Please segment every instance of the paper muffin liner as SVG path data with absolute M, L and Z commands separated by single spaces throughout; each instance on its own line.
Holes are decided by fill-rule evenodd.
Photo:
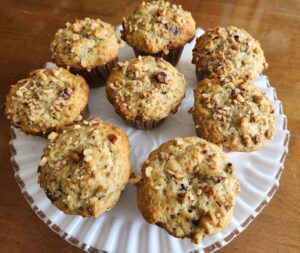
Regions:
M 155 128 L 161 124 L 164 120 L 165 118 L 158 120 L 149 120 L 145 121 L 141 120 L 130 120 L 123 117 L 125 121 L 133 127 L 137 129 L 144 130 L 149 130 Z
M 82 119 L 87 119 L 88 118 L 90 114 L 88 104 L 81 112 Z
M 206 71 L 200 71 L 196 69 L 196 72 L 197 80 L 200 81 L 208 77 L 209 77 L 209 73 Z
M 172 49 L 171 48 L 168 54 L 164 54 L 163 52 L 156 53 L 154 54 L 146 53 L 138 49 L 134 48 L 133 49 L 136 56 L 136 57 L 141 56 L 147 56 L 147 55 L 155 57 L 160 57 L 172 64 L 174 66 L 176 66 L 181 56 L 182 52 L 184 48 L 184 46 L 181 47 Z
M 116 67 L 118 60 L 118 56 L 111 61 L 107 63 L 103 66 L 95 68 L 90 71 L 86 70 L 82 70 L 74 68 L 70 68 L 70 71 L 74 74 L 78 74 L 84 77 L 90 87 L 95 88 L 100 87 L 105 85 L 105 83 L 109 76 L 113 68 Z
M 115 110 L 117 114 L 121 116 L 124 120 L 126 122 L 133 127 L 137 129 L 145 130 L 149 130 L 155 128 L 161 124 L 171 113 L 173 114 L 177 113 L 178 109 L 181 104 L 182 100 L 178 103 L 177 103 L 171 111 L 170 114 L 163 118 L 158 120 L 150 120 L 134 119 L 134 120 L 126 118 L 122 113 L 118 111 L 118 109 Z M 108 99 L 109 101 L 109 98 Z

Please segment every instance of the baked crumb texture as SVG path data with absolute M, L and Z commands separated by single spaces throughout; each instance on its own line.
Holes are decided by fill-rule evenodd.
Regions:
M 113 26 L 99 19 L 86 18 L 81 20 L 77 20 L 73 23 L 67 22 L 64 28 L 58 30 L 51 44 L 50 48 L 52 53 L 52 57 L 57 65 L 70 68 L 91 70 L 97 67 L 100 67 L 118 57 L 119 49 L 122 43 L 120 38 Z
M 14 126 L 21 129 L 24 133 L 43 136 L 54 130 L 61 131 L 64 127 L 82 119 L 82 115 L 87 107 L 89 93 L 89 89 L 85 81 L 82 77 L 71 74 L 68 70 L 61 68 L 53 69 L 41 69 L 31 72 L 28 77 L 19 81 L 11 87 L 6 99 L 5 110 L 5 114 Z
M 39 165 L 39 180 L 40 186 L 44 189 L 47 196 L 55 206 L 67 214 L 73 214 L 80 215 L 84 217 L 94 216 L 98 216 L 114 207 L 127 183 L 131 172 L 131 167 L 129 158 L 130 148 L 128 139 L 125 133 L 120 129 L 97 119 L 89 119 L 68 127 L 61 133 L 52 132 L 49 136 L 49 144 L 45 149 Z
M 184 45 L 192 40 L 195 35 L 195 22 L 190 12 L 184 11 L 180 5 L 170 4 L 169 2 L 159 1 L 147 2 L 149 3 L 142 2 L 136 9 L 131 16 L 123 19 L 123 26 L 122 37 L 134 50 L 137 56 L 140 55 L 144 55 L 161 56 L 174 65 L 176 65 L 181 55 Z
M 259 42 L 254 39 L 244 30 L 233 26 L 227 27 L 218 27 L 209 29 L 201 36 L 196 40 L 196 44 L 193 50 L 193 56 L 192 63 L 195 63 L 198 80 L 208 77 L 212 78 L 216 77 L 220 79 L 222 83 L 230 81 L 239 83 L 256 78 L 268 66 Z
M 56 64 L 69 69 L 72 73 L 81 75 L 84 77 L 91 87 L 98 87 L 103 85 L 107 79 L 111 70 L 116 64 L 118 60 L 119 49 L 122 45 L 122 42 L 115 28 L 111 25 L 99 19 L 86 18 L 81 20 L 77 20 L 73 23 L 67 22 L 64 28 L 58 30 L 51 44 L 50 49 L 52 53 L 52 57 Z
M 116 112 L 128 121 L 132 123 L 134 127 L 140 128 L 147 127 L 147 124 L 152 124 L 159 123 L 171 113 L 175 113 L 184 97 L 186 89 L 186 82 L 183 75 L 175 69 L 172 65 L 161 58 L 156 58 L 149 56 L 139 57 L 123 63 L 118 63 L 118 67 L 114 69 L 107 82 L 106 87 L 106 92 L 108 100 L 114 105 Z
M 217 146 L 197 137 L 188 137 L 184 138 L 176 138 L 163 144 L 157 149 L 150 154 L 148 159 L 143 163 L 141 173 L 141 179 L 135 183 L 137 187 L 137 194 L 138 206 L 143 216 L 149 223 L 153 223 L 163 228 L 170 234 L 179 238 L 190 238 L 192 242 L 197 243 L 201 242 L 202 238 L 208 235 L 214 234 L 225 228 L 229 223 L 231 219 L 236 197 L 239 192 L 239 186 L 235 171 L 226 154 Z
M 200 82 L 194 92 L 195 101 L 194 106 L 190 111 L 192 113 L 198 135 L 213 143 L 220 145 L 232 151 L 240 151 L 247 152 L 254 151 L 264 146 L 268 140 L 272 139 L 275 132 L 275 121 L 274 108 L 263 91 L 254 86 L 251 81 L 246 82 L 238 85 L 230 82 L 222 85 L 220 80 L 216 78 L 214 79 L 205 79 Z

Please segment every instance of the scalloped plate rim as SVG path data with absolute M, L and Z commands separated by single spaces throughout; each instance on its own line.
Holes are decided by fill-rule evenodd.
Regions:
M 268 77 L 266 76 L 267 87 L 273 89 L 272 93 L 275 101 L 277 101 L 280 105 L 278 114 L 284 116 L 283 129 L 281 130 L 285 130 L 284 144 L 283 142 L 282 146 L 286 148 L 283 152 L 279 160 L 280 167 L 277 174 L 274 178 L 277 180 L 266 195 L 268 198 L 264 199 L 256 208 L 254 214 L 250 214 L 241 224 L 241 225 L 228 235 L 216 242 L 204 248 L 200 249 L 200 248 L 189 252 L 192 253 L 209 252 L 213 252 L 221 248 L 232 241 L 235 238 L 251 224 L 251 223 L 262 211 L 270 201 L 275 194 L 279 187 L 280 178 L 284 169 L 284 162 L 286 157 L 288 153 L 288 146 L 290 137 L 290 133 L 287 126 L 287 118 L 283 111 L 283 106 L 281 101 L 277 97 L 276 91 L 274 87 L 270 86 Z M 47 218 L 47 217 L 33 202 L 33 200 L 24 187 L 24 183 L 18 174 L 19 168 L 18 164 L 15 159 L 16 151 L 13 144 L 13 140 L 16 139 L 15 129 L 11 125 L 11 139 L 9 143 L 11 154 L 11 162 L 14 169 L 14 176 L 19 186 L 24 197 L 38 217 L 53 231 L 62 237 L 66 241 L 71 244 L 83 250 L 88 252 L 92 250 L 98 252 L 106 253 L 106 251 L 89 246 L 77 239 L 71 236 L 66 233 L 56 224 Z

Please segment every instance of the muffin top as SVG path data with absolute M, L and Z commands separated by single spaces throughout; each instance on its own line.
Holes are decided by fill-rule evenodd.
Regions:
M 59 130 L 77 120 L 82 120 L 81 114 L 87 106 L 88 101 L 89 89 L 85 81 L 82 77 L 71 74 L 68 70 L 61 68 L 54 69 L 41 69 L 31 72 L 28 78 L 20 80 L 16 84 L 12 85 L 6 99 L 5 112 L 6 117 L 11 121 L 14 126 L 19 128 L 24 132 L 28 134 L 39 135 L 44 135 L 54 130 Z
M 195 35 L 195 22 L 190 12 L 184 11 L 180 5 L 170 4 L 169 2 L 159 1 L 147 2 L 149 3 L 142 2 L 130 17 L 124 19 L 123 26 L 122 37 L 129 45 L 146 53 L 154 53 L 163 52 L 168 55 L 169 49 L 177 48 L 182 46 L 193 39 Z
M 274 108 L 264 93 L 250 82 L 248 82 L 238 85 L 229 82 L 222 86 L 220 79 L 205 79 L 199 83 L 194 93 L 195 99 L 194 106 L 191 111 L 195 122 L 197 131 L 200 136 L 216 144 L 222 145 L 230 150 L 237 151 L 253 151 L 263 147 L 267 140 L 271 139 L 275 131 L 275 123 Z
M 143 216 L 148 222 L 153 223 L 167 230 L 171 235 L 181 238 L 190 238 L 192 242 L 199 243 L 204 235 L 213 234 L 226 227 L 230 221 L 232 216 L 232 212 L 236 197 L 239 192 L 239 185 L 237 181 L 236 174 L 226 154 L 217 146 L 197 137 L 187 137 L 185 138 L 176 138 L 161 145 L 157 150 L 153 151 L 143 165 L 141 179 L 137 184 L 137 192 L 138 206 Z
M 52 53 L 52 57 L 57 65 L 65 67 L 69 67 L 79 69 L 85 69 L 90 70 L 96 67 L 100 67 L 111 61 L 118 56 L 119 50 L 121 46 L 121 40 L 114 27 L 111 25 L 99 19 L 86 18 L 82 20 L 77 20 L 73 23 L 67 22 L 64 28 L 58 30 L 51 44 L 50 49 Z
M 97 216 L 110 209 L 114 206 L 126 184 L 129 178 L 131 168 L 129 157 L 130 148 L 128 139 L 125 133 L 120 129 L 97 119 L 91 119 L 68 127 L 60 134 L 53 132 L 48 136 L 49 144 L 45 149 L 39 165 L 39 182 L 41 186 L 45 191 L 47 196 L 59 209 L 68 214 L 77 214 L 85 217 L 90 216 Z
M 113 70 L 107 82 L 106 89 L 108 100 L 114 105 L 117 112 L 127 119 L 132 120 L 138 119 L 146 121 L 147 120 L 157 120 L 162 119 L 168 116 L 170 112 L 175 113 L 185 95 L 186 83 L 183 74 L 177 71 L 172 65 L 161 58 L 155 58 L 150 56 L 138 57 L 124 63 L 119 63 L 119 67 Z
M 259 75 L 267 66 L 263 51 L 260 46 L 259 42 L 254 39 L 244 30 L 233 26 L 230 26 L 225 28 L 221 27 L 217 27 L 212 29 L 208 29 L 205 34 L 200 37 L 196 40 L 196 44 L 193 50 L 193 59 L 192 61 L 196 66 L 197 71 L 200 71 L 207 76 L 218 77 L 223 81 L 235 79 L 241 81 L 241 82 L 246 80 L 253 79 Z

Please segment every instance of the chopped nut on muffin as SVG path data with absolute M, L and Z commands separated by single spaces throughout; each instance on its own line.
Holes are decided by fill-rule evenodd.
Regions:
M 232 26 L 222 28 L 224 27 L 218 27 L 209 29 L 201 36 L 196 40 L 196 44 L 193 50 L 193 58 L 192 63 L 194 63 L 196 67 L 196 73 L 199 81 L 200 80 L 206 77 L 217 77 L 223 82 L 233 81 L 239 83 L 256 78 L 268 66 L 259 42 L 252 38 L 245 30 Z
M 72 124 L 77 121 L 81 120 L 88 103 L 89 89 L 85 81 L 82 77 L 71 74 L 68 70 L 61 68 L 43 69 L 36 70 L 30 73 L 29 77 L 23 79 L 12 85 L 6 100 L 5 111 L 5 115 L 15 127 L 19 128 L 25 133 L 35 135 L 40 135 L 44 136 L 52 131 L 60 131 L 66 126 Z
M 179 238 L 190 238 L 192 242 L 197 243 L 201 242 L 202 238 L 208 235 L 214 234 L 225 228 L 231 220 L 235 199 L 239 192 L 239 186 L 234 168 L 226 155 L 220 148 L 215 145 L 197 137 L 188 137 L 184 138 L 177 138 L 162 144 L 159 148 L 152 152 L 142 166 L 141 179 L 134 184 L 137 186 L 137 194 L 138 206 L 143 216 L 149 223 L 153 223 L 163 228 L 170 234 Z
M 73 23 L 67 22 L 64 28 L 58 30 L 52 42 L 50 47 L 53 59 L 58 66 L 69 68 L 71 72 L 80 74 L 87 80 L 90 85 L 95 86 L 98 84 L 98 86 L 106 80 L 111 70 L 115 65 L 117 61 L 120 47 L 122 45 L 120 37 L 113 26 L 99 19 L 86 18 L 81 20 L 77 20 Z
M 129 179 L 131 171 L 131 167 L 129 158 L 130 148 L 129 142 L 125 133 L 120 129 L 97 119 L 90 119 L 68 127 L 61 133 L 52 133 L 48 136 L 49 144 L 45 149 L 38 168 L 39 176 L 39 183 L 44 190 L 47 196 L 55 206 L 67 214 L 71 214 L 80 215 L 84 217 L 94 216 L 98 216 L 114 207 L 118 200 Z
M 156 58 L 149 56 L 139 57 L 124 63 L 119 63 L 118 68 L 114 69 L 107 82 L 106 89 L 107 98 L 114 106 L 117 113 L 132 124 L 134 127 L 142 129 L 151 129 L 159 124 L 171 113 L 175 113 L 185 95 L 186 87 L 186 82 L 183 75 L 175 69 L 172 65 L 161 58 Z
M 250 81 L 239 85 L 229 82 L 223 85 L 219 79 L 205 79 L 200 82 L 194 92 L 195 99 L 194 106 L 191 110 L 196 127 L 196 130 L 199 136 L 208 140 L 213 143 L 223 146 L 232 151 L 241 151 L 245 152 L 254 151 L 264 146 L 267 141 L 271 139 L 275 131 L 275 123 L 274 108 L 266 96 L 263 91 L 254 86 Z
M 195 34 L 195 22 L 190 12 L 184 11 L 180 5 L 170 4 L 169 2 L 159 1 L 147 2 L 149 3 L 142 2 L 136 9 L 132 15 L 124 19 L 123 25 L 122 38 L 134 49 L 136 56 L 141 55 L 149 55 L 162 57 L 174 65 L 176 65 L 181 55 L 184 46 L 194 38 Z

